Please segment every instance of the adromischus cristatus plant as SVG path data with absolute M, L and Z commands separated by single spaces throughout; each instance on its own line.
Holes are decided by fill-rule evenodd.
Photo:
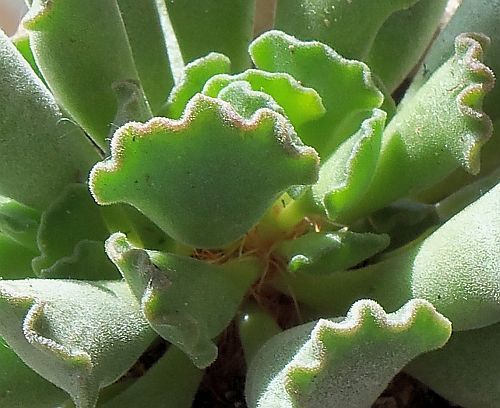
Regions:
M 500 387 L 498 379 L 500 328 L 500 139 L 493 129 L 500 116 L 500 90 L 494 89 L 494 71 L 500 72 L 500 0 L 464 0 L 450 22 L 436 37 L 446 0 L 278 0 L 269 30 L 254 36 L 255 14 L 266 2 L 238 0 L 32 0 L 21 33 L 11 39 L 0 33 L 0 337 L 0 407 L 174 407 L 207 406 L 198 392 L 202 378 L 227 379 L 222 372 L 236 360 L 248 368 L 245 387 L 246 404 L 251 408 L 370 407 L 397 372 L 404 370 L 446 398 L 464 407 L 500 407 Z M 234 353 L 218 353 L 229 341 Z

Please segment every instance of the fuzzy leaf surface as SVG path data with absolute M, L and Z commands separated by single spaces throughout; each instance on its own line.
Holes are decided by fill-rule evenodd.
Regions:
M 291 76 L 285 73 L 273 73 L 252 69 L 236 75 L 217 75 L 211 78 L 205 85 L 202 92 L 207 96 L 218 97 L 221 91 L 230 84 L 237 81 L 245 81 L 249 83 L 252 90 L 262 92 L 270 96 L 283 110 L 285 115 L 296 129 L 306 122 L 318 119 L 325 113 L 325 109 L 323 105 L 320 97 L 314 89 L 304 87 L 296 80 Z
M 164 338 L 178 347 L 186 353 L 197 367 L 204 368 L 211 364 L 217 357 L 217 347 L 212 341 L 231 321 L 246 292 L 262 271 L 262 265 L 254 259 L 249 258 L 220 265 L 214 265 L 189 257 L 153 251 L 147 251 L 133 247 L 123 234 L 118 233 L 111 236 L 106 245 L 107 254 L 117 266 L 128 283 L 141 306 L 142 312 L 153 329 Z
M 95 406 L 99 389 L 114 382 L 131 367 L 153 339 L 154 333 L 143 318 L 133 296 L 125 282 L 99 282 L 93 283 L 65 280 L 33 280 L 0 281 L 0 331 L 5 340 L 21 359 L 36 372 L 70 394 L 77 408 L 91 408 Z
M 498 367 L 500 363 L 500 357 L 498 351 L 498 345 L 500 341 L 500 323 L 480 329 L 453 333 L 448 343 L 441 349 L 418 357 L 406 367 L 405 371 L 429 386 L 435 391 L 450 401 L 467 408 L 493 408 L 498 407 L 500 400 L 500 385 L 498 381 Z
M 231 62 L 225 55 L 217 53 L 211 53 L 206 56 L 197 59 L 191 62 L 184 67 L 183 74 L 179 81 L 172 90 L 165 105 L 160 111 L 161 115 L 174 119 L 180 119 L 190 99 L 201 92 L 206 82 L 212 77 L 218 74 L 230 73 Z
M 307 273 L 316 274 L 329 273 L 336 270 L 341 271 L 355 266 L 364 260 L 369 258 L 379 252 L 389 245 L 389 235 L 381 235 L 369 233 L 357 233 L 341 230 L 336 232 L 317 233 L 313 232 L 305 234 L 293 240 L 285 241 L 277 248 L 277 252 L 288 260 L 288 267 L 289 271 L 294 272 L 298 271 Z
M 90 167 L 99 157 L 82 132 L 65 118 L 54 98 L 6 36 L 0 31 L 0 115 L 2 119 L 0 123 L 0 194 L 8 197 L 39 210 L 45 209 L 67 184 L 85 180 Z
M 116 0 L 90 0 L 83 2 L 76 0 L 35 0 L 24 20 L 24 26 L 29 30 L 32 49 L 41 72 L 58 101 L 85 130 L 103 150 L 108 151 L 108 144 L 105 139 L 108 135 L 118 105 L 112 87 L 114 82 L 132 80 L 140 82 L 122 17 Z
M 361 300 L 353 305 L 345 319 L 321 320 L 292 328 L 274 337 L 263 346 L 252 362 L 246 384 L 247 401 L 250 407 L 302 408 L 325 407 L 361 408 L 370 406 L 384 389 L 395 374 L 417 355 L 444 346 L 451 333 L 451 323 L 436 311 L 431 304 L 423 300 L 412 300 L 395 313 L 386 314 L 378 304 L 369 300 Z
M 488 45 L 488 38 L 480 34 L 464 34 L 457 37 L 455 45 L 455 55 L 442 66 L 411 99 L 405 103 L 384 130 L 380 155 L 371 183 L 363 199 L 350 209 L 351 214 L 339 218 L 346 222 L 358 216 L 383 207 L 392 201 L 435 184 L 461 166 L 472 175 L 479 173 L 479 155 L 481 147 L 491 135 L 492 131 L 491 119 L 482 111 L 482 102 L 484 97 L 494 84 L 494 73 L 482 63 L 484 47 Z
M 131 123 L 121 128 L 115 135 L 112 142 L 112 158 L 97 164 L 92 171 L 90 178 L 91 190 L 99 204 L 126 202 L 136 207 L 172 237 L 186 244 L 197 247 L 216 248 L 228 244 L 244 235 L 259 219 L 282 191 L 293 185 L 314 183 L 317 177 L 318 157 L 314 149 L 304 146 L 285 117 L 267 109 L 261 109 L 249 120 L 242 119 L 227 103 L 198 94 L 191 100 L 184 116 L 178 121 L 161 118 L 156 118 L 145 124 Z
M 249 51 L 255 64 L 258 68 L 266 71 L 288 73 L 305 87 L 313 88 L 320 96 L 326 111 L 325 115 L 316 121 L 309 122 L 297 129 L 298 134 L 305 143 L 314 147 L 324 159 L 343 141 L 357 130 L 364 117 L 374 108 L 380 107 L 383 102 L 383 95 L 374 84 L 368 66 L 358 61 L 345 59 L 328 46 L 318 42 L 307 42 L 301 41 L 280 31 L 270 31 L 257 38 L 250 46 Z

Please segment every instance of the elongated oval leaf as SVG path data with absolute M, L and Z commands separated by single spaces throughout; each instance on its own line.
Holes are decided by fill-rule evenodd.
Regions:
M 139 82 L 139 78 L 123 21 L 116 0 L 88 0 L 84 2 L 77 0 L 35 0 L 24 20 L 24 26 L 29 30 L 31 45 L 37 63 L 47 83 L 59 102 L 99 145 L 106 151 L 108 146 L 106 139 L 118 105 L 112 88 L 113 83 L 120 81 L 134 80 Z
M 2 119 L 0 123 L 0 194 L 11 198 L 39 210 L 45 209 L 67 184 L 85 180 L 90 167 L 98 158 L 97 153 L 81 131 L 64 117 L 54 98 L 5 35 L 0 31 L 0 115 Z

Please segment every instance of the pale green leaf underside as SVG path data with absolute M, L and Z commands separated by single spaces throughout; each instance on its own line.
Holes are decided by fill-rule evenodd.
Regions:
M 130 368 L 154 338 L 154 333 L 143 318 L 135 300 L 125 282 L 99 282 L 94 283 L 65 280 L 35 280 L 0 281 L 0 332 L 8 344 L 24 362 L 41 375 L 70 394 L 78 408 L 91 408 L 95 406 L 99 389 L 114 382 Z
M 425 354 L 417 358 L 406 367 L 405 371 L 429 386 L 435 391 L 447 399 L 466 408 L 495 408 L 499 406 L 500 400 L 500 384 L 498 380 L 498 368 L 500 364 L 500 357 L 498 351 L 498 345 L 500 341 L 500 323 L 480 329 L 453 333 L 448 343 L 440 350 Z
M 214 265 L 189 257 L 153 251 L 147 251 L 133 247 L 123 234 L 113 234 L 107 242 L 106 247 L 108 255 L 118 267 L 131 288 L 140 304 L 144 315 L 153 329 L 164 338 L 178 347 L 188 355 L 196 366 L 204 368 L 211 364 L 217 356 L 217 347 L 212 341 L 230 322 L 249 287 L 258 277 L 262 271 L 263 266 L 254 259 L 250 258 L 218 265 Z
M 380 107 L 383 101 L 382 93 L 374 85 L 368 66 L 358 61 L 348 60 L 342 57 L 329 47 L 319 42 L 304 42 L 279 31 L 270 31 L 257 38 L 250 46 L 249 51 L 255 64 L 258 68 L 266 71 L 288 73 L 305 87 L 313 88 L 319 95 L 326 110 L 326 114 L 318 120 L 309 122 L 297 129 L 298 134 L 305 143 L 314 147 L 324 160 L 340 143 L 357 130 L 364 116 L 374 108 Z
M 431 304 L 423 300 L 412 300 L 395 313 L 387 314 L 375 301 L 361 300 L 353 305 L 345 319 L 320 320 L 290 329 L 274 337 L 263 346 L 251 364 L 246 386 L 247 401 L 250 407 L 302 408 L 323 407 L 361 408 L 370 406 L 384 389 L 395 374 L 417 355 L 444 346 L 451 333 L 451 323 L 436 311 Z
M 317 177 L 318 157 L 313 149 L 302 145 L 291 126 L 283 116 L 267 109 L 261 109 L 249 120 L 242 119 L 227 103 L 198 94 L 191 100 L 182 119 L 177 121 L 157 117 L 146 124 L 130 123 L 120 129 L 115 135 L 112 142 L 112 157 L 108 160 L 97 164 L 92 171 L 90 178 L 91 190 L 99 204 L 126 202 L 136 207 L 172 237 L 186 244 L 198 247 L 221 247 L 241 237 L 255 224 L 281 192 L 293 185 L 314 183 Z
M 39 210 L 45 209 L 67 184 L 85 180 L 89 170 L 98 157 L 83 133 L 74 125 L 65 119 L 54 98 L 5 35 L 0 32 L 0 115 L 2 119 L 0 123 L 0 194 L 11 198 Z

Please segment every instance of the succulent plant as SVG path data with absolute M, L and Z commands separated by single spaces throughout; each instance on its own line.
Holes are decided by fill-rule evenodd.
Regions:
M 249 408 L 370 407 L 395 375 L 404 370 L 446 398 L 465 407 L 499 407 L 500 265 L 500 178 L 499 139 L 492 125 L 500 119 L 500 91 L 494 89 L 494 72 L 500 70 L 500 2 L 496 0 L 464 0 L 448 25 L 436 36 L 447 1 L 441 0 L 279 0 L 267 22 L 255 17 L 269 3 L 249 0 L 32 0 L 20 33 L 11 39 L 0 32 L 0 240 L 0 407 L 158 407 L 225 406 L 223 402 L 203 401 L 204 384 L 222 382 L 242 393 L 243 383 L 232 382 L 230 366 L 246 372 L 245 397 Z M 261 25 L 272 29 L 254 32 Z

